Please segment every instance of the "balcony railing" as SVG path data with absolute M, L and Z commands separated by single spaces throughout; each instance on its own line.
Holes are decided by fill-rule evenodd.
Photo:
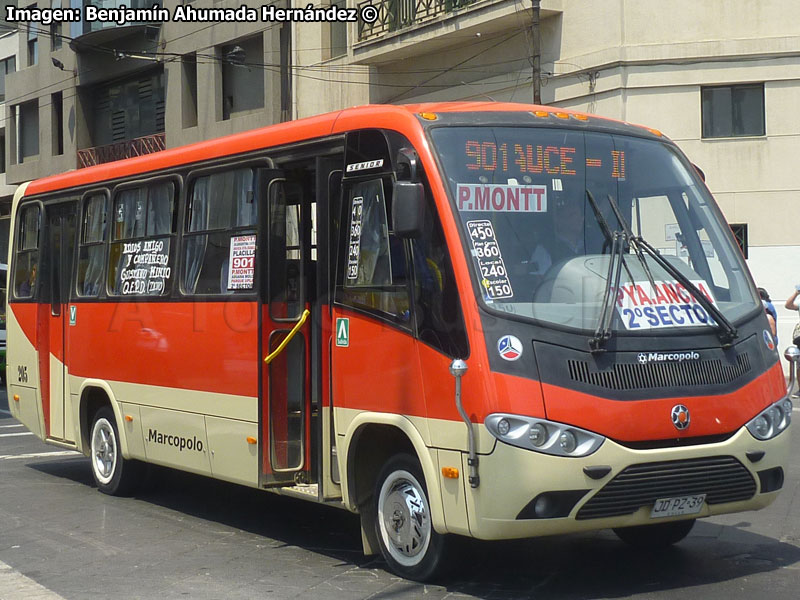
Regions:
M 359 22 L 359 41 L 364 41 L 376 38 L 390 32 L 394 32 L 431 21 L 445 14 L 450 13 L 477 3 L 483 0 L 367 0 L 358 4 L 359 9 L 371 4 L 377 9 L 377 18 L 373 23 Z
M 165 133 L 159 133 L 152 135 L 146 136 L 112 144 L 79 150 L 77 154 L 78 162 L 78 168 L 84 168 L 127 158 L 145 155 L 166 149 Z

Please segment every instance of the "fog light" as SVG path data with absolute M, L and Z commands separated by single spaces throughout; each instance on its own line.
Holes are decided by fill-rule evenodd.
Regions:
M 551 510 L 551 503 L 548 496 L 545 494 L 541 494 L 536 500 L 534 506 L 534 511 L 537 517 L 543 518 L 547 516 Z
M 562 432 L 559 438 L 559 443 L 561 447 L 565 452 L 570 453 L 576 449 L 577 445 L 577 441 L 576 436 L 569 430 Z
M 499 433 L 504 436 L 507 435 L 510 430 L 510 422 L 506 419 L 501 419 L 497 424 L 497 428 Z
M 547 431 L 544 425 L 540 423 L 536 423 L 530 427 L 529 434 L 529 439 L 532 444 L 537 447 L 542 446 L 545 442 L 547 438 Z

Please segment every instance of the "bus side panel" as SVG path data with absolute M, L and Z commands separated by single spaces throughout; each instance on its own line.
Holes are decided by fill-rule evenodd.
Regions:
M 36 304 L 36 326 L 35 345 L 37 352 L 39 385 L 45 436 L 50 437 L 50 423 L 51 419 L 50 410 L 51 397 L 50 382 L 50 324 L 49 320 L 50 314 L 50 306 L 46 304 Z M 63 361 L 63 355 L 56 358 Z
M 8 357 L 7 373 L 9 404 L 12 414 L 38 437 L 45 439 L 44 414 L 37 388 L 39 381 L 39 362 L 35 343 L 36 337 L 37 305 L 32 303 L 9 305 L 7 324 L 8 345 L 12 350 Z M 19 400 L 14 399 L 18 396 Z
M 191 472 L 207 475 L 212 475 L 209 454 L 209 447 L 206 431 L 205 417 L 201 414 L 147 407 L 141 407 L 140 411 L 144 436 L 146 460 L 158 464 L 172 466 Z
M 334 345 L 333 350 L 333 395 L 337 407 L 423 417 L 427 414 L 417 351 L 417 344 L 412 336 L 364 315 L 337 307 L 334 310 L 334 324 L 337 318 L 349 318 L 349 333 L 348 346 Z M 337 432 L 341 434 L 347 430 L 348 423 L 337 422 Z M 427 427 L 420 433 L 427 444 L 431 443 Z M 337 411 L 337 421 L 344 413 Z M 355 414 L 346 410 L 344 414 Z
M 76 324 L 68 328 L 71 347 L 84 349 L 71 357 L 72 393 L 79 393 L 74 387 L 85 377 L 116 381 L 254 397 L 258 396 L 258 374 L 257 305 L 253 302 L 121 302 L 117 303 L 76 303 Z
M 212 475 L 217 478 L 256 487 L 259 479 L 258 446 L 255 442 L 258 434 L 258 424 L 249 422 L 205 416 L 210 454 Z

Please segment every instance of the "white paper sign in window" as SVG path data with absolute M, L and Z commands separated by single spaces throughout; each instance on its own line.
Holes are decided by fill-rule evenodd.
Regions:
M 227 290 L 253 289 L 254 284 L 255 259 L 256 245 L 256 235 L 244 235 L 231 238 Z

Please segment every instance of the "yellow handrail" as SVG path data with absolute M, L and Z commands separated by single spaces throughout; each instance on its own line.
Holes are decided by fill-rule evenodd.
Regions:
M 310 310 L 305 309 L 300 319 L 294 327 L 276 349 L 265 357 L 264 362 L 268 364 L 282 351 L 304 324 L 310 314 Z

